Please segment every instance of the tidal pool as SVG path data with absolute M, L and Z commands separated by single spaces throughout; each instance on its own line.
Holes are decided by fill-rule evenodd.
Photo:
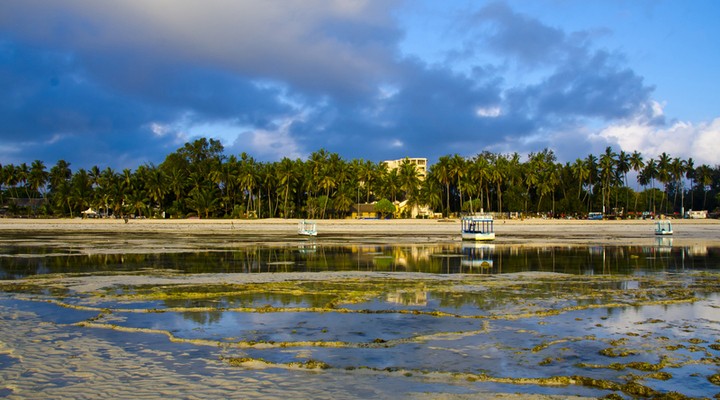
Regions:
M 492 397 L 494 393 L 542 396 L 570 396 L 630 398 L 710 398 L 720 393 L 717 381 L 720 370 L 720 248 L 676 248 L 666 241 L 640 246 L 599 246 L 535 247 L 450 243 L 344 243 L 318 241 L 199 245 L 174 244 L 170 250 L 92 254 L 75 246 L 25 241 L 2 243 L 0 272 L 0 397 L 17 398 L 99 397 L 248 398 L 403 398 Z

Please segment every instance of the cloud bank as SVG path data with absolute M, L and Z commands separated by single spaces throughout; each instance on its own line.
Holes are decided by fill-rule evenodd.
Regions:
M 667 123 L 652 97 L 654 88 L 628 66 L 621 53 L 597 47 L 592 41 L 596 31 L 566 32 L 500 2 L 489 3 L 446 22 L 454 40 L 447 41 L 445 62 L 432 62 L 404 52 L 401 45 L 409 30 L 394 16 L 413 5 L 398 1 L 314 0 L 292 1 L 158 1 L 6 0 L 0 7 L 0 83 L 4 89 L 0 94 L 1 139 L 0 158 L 3 163 L 66 159 L 78 167 L 107 166 L 130 169 L 146 162 L 157 162 L 187 141 L 203 136 L 221 139 L 228 153 L 246 152 L 263 161 L 305 157 L 321 147 L 345 157 L 379 160 L 412 156 L 435 158 L 445 154 L 472 156 L 484 150 L 525 153 L 551 147 L 564 161 L 602 151 L 607 144 L 652 155 L 664 151 L 680 157 L 694 157 L 697 163 L 718 163 L 720 158 L 706 149 L 718 136 L 718 120 L 706 123 Z

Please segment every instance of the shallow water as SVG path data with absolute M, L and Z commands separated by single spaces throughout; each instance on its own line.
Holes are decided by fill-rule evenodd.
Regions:
M 211 245 L 204 249 L 176 243 L 171 251 L 89 254 L 76 246 L 51 243 L 46 248 L 28 238 L 21 243 L 3 243 L 0 263 L 0 359 L 0 397 L 21 398 L 81 397 L 93 392 L 98 397 L 120 397 L 130 389 L 135 397 L 350 398 L 388 398 L 497 392 L 598 397 L 613 393 L 629 399 L 642 394 L 677 392 L 690 397 L 713 397 L 720 389 L 709 380 L 720 368 L 720 249 L 675 247 L 666 240 L 646 246 L 597 246 L 533 247 L 447 243 L 328 243 L 308 241 L 299 243 Z M 126 274 L 148 279 L 78 293 L 78 281 Z M 219 274 L 217 282 L 192 283 L 194 274 Z M 175 279 L 174 283 L 152 284 L 157 277 Z

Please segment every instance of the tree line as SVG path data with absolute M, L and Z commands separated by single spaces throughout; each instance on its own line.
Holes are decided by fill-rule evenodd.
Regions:
M 76 217 L 89 207 L 98 210 L 101 215 L 179 218 L 194 216 L 202 218 L 344 218 L 350 216 L 358 203 L 388 203 L 406 201 L 411 206 L 425 206 L 445 216 L 481 211 L 501 213 L 516 212 L 528 216 L 540 214 L 547 216 L 580 216 L 597 211 L 625 216 L 644 212 L 671 214 L 687 210 L 716 210 L 720 202 L 720 166 L 694 165 L 693 159 L 683 159 L 663 153 L 653 158 L 647 158 L 638 152 L 628 153 L 607 147 L 604 153 L 577 159 L 573 162 L 559 163 L 551 149 L 530 153 L 524 161 L 520 155 L 483 152 L 473 157 L 446 155 L 430 166 L 424 179 L 408 158 L 395 169 L 389 169 L 385 163 L 360 159 L 344 160 L 337 154 L 321 149 L 311 154 L 306 160 L 285 158 L 276 162 L 259 162 L 247 154 L 225 156 L 222 144 L 218 140 L 202 138 L 185 145 L 167 156 L 160 165 L 146 164 L 131 170 L 116 171 L 110 167 L 72 170 L 69 162 L 60 160 L 48 170 L 43 161 L 0 165 L 0 204 L 4 213 L 11 216 Z M 638 191 L 630 187 L 630 175 L 636 180 Z M 394 217 L 410 217 L 407 212 Z

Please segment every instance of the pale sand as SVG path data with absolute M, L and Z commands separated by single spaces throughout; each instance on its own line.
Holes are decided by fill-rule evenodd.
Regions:
M 296 237 L 299 219 L 232 220 L 206 219 L 173 220 L 135 219 L 126 223 L 121 219 L 77 219 L 0 219 L 0 234 L 6 237 L 15 233 L 89 233 L 157 233 L 198 235 L 223 234 L 250 237 L 256 236 L 269 237 Z M 658 238 L 654 234 L 654 220 L 604 221 L 527 219 L 523 220 L 495 220 L 496 244 L 613 244 L 642 245 L 653 242 Z M 318 240 L 329 237 L 339 236 L 360 238 L 364 235 L 383 236 L 390 238 L 402 238 L 423 237 L 424 241 L 441 240 L 459 240 L 460 223 L 458 219 L 442 220 L 368 220 L 317 220 Z M 720 220 L 706 219 L 702 220 L 672 220 L 675 234 L 670 237 L 674 245 L 691 246 L 720 246 Z

